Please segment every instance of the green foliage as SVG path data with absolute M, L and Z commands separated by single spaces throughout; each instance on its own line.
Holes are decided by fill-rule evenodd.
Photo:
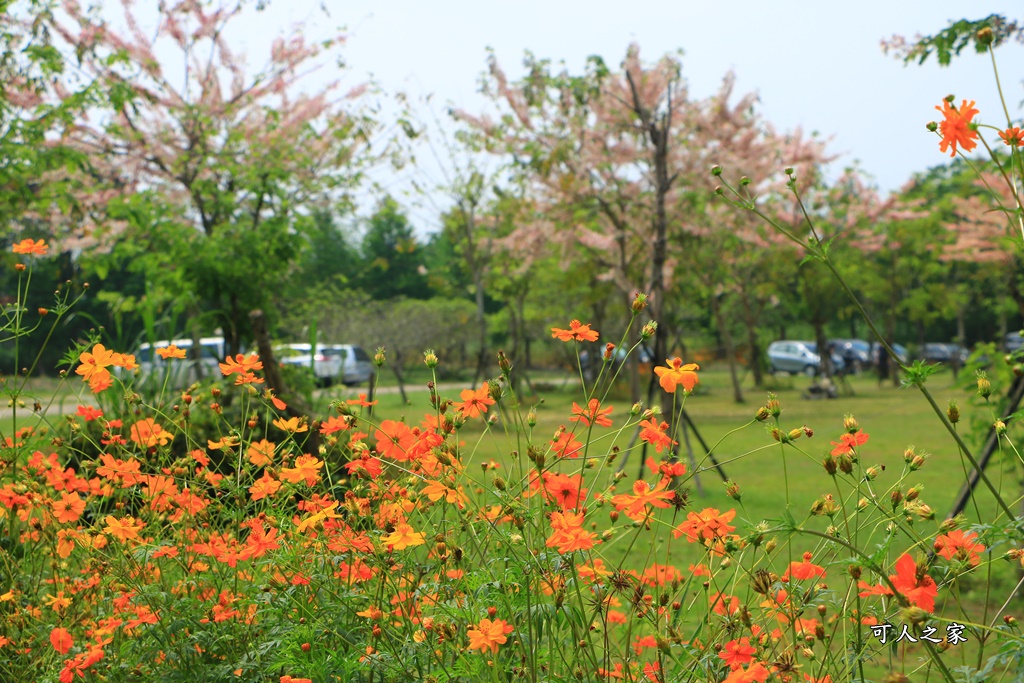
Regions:
M 977 20 L 962 19 L 950 22 L 949 26 L 934 35 L 920 38 L 903 58 L 908 63 L 916 60 L 918 64 L 924 64 L 933 54 L 941 66 L 948 66 L 954 56 L 959 56 L 966 47 L 973 45 L 976 53 L 984 53 L 990 46 L 994 48 L 1022 34 L 1022 27 L 1015 21 L 1009 21 L 1001 14 L 992 14 L 983 19 Z M 982 38 L 978 33 L 984 29 L 989 29 L 992 35 Z
M 394 199 L 387 197 L 380 202 L 374 214 L 369 218 L 362 241 L 361 251 L 364 263 L 359 279 L 359 286 L 375 299 L 385 300 L 401 296 L 416 298 L 426 298 L 429 294 L 423 251 L 417 241 L 411 224 Z

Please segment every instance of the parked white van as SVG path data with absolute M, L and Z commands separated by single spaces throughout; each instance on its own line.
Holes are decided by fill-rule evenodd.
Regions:
M 188 386 L 201 378 L 220 377 L 219 364 L 226 358 L 225 341 L 223 337 L 202 337 L 197 356 L 193 351 L 194 340 L 189 338 L 158 341 L 154 344 L 145 343 L 141 345 L 135 356 L 140 368 L 136 381 L 137 385 L 144 383 L 149 387 L 156 388 L 166 385 L 170 389 L 180 389 Z M 172 345 L 185 351 L 186 357 L 182 359 L 164 359 L 155 351 Z

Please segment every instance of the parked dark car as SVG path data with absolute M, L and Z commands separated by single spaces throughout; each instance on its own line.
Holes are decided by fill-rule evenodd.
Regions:
M 833 352 L 843 358 L 847 371 L 853 373 L 859 372 L 871 365 L 871 345 L 868 341 L 860 339 L 835 339 L 830 342 L 833 348 Z
M 951 364 L 955 362 L 962 366 L 967 360 L 969 353 L 967 349 L 955 343 L 926 343 L 921 347 L 920 357 L 923 361 L 947 364 Z
M 890 345 L 897 355 L 899 362 L 906 364 L 910 358 L 909 353 L 905 346 L 897 343 L 892 343 Z M 871 354 L 872 364 L 877 366 L 880 352 L 883 350 L 881 345 L 877 342 L 872 342 L 871 347 Z

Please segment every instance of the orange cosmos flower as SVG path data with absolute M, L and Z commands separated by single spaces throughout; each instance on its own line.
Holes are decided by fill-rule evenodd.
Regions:
M 425 543 L 425 534 L 415 532 L 410 524 L 402 523 L 395 526 L 395 531 L 383 538 L 382 542 L 387 546 L 394 550 L 400 551 L 410 547 L 418 546 Z
M 291 468 L 283 468 L 280 473 L 280 478 L 285 481 L 296 483 L 303 480 L 308 486 L 313 486 L 320 478 L 319 470 L 324 466 L 324 462 L 312 456 L 304 454 L 299 456 L 295 462 L 295 466 Z
M 118 481 L 122 483 L 122 488 L 126 488 L 135 484 L 139 480 L 140 464 L 136 459 L 130 458 L 126 461 L 122 461 L 109 454 L 101 454 L 100 459 L 102 464 L 96 468 L 96 474 L 101 477 L 114 481 Z
M 910 604 L 921 608 L 930 613 L 934 613 L 934 603 L 938 592 L 936 583 L 923 569 L 919 571 L 916 563 L 908 553 L 904 553 L 895 563 L 896 574 L 888 577 L 900 594 L 904 596 Z M 872 586 L 861 580 L 857 585 L 864 590 L 858 595 L 865 597 L 872 595 L 892 595 L 892 591 L 885 585 Z
M 835 442 L 830 442 L 835 448 L 831 451 L 831 455 L 843 455 L 852 453 L 854 449 L 866 443 L 869 439 L 869 435 L 862 431 L 852 434 L 847 433 L 841 435 L 839 443 Z
M 346 401 L 347 404 L 352 405 L 357 405 L 363 407 L 370 407 L 376 405 L 379 401 L 367 401 L 367 394 L 363 393 L 360 393 L 357 399 L 351 399 Z
M 669 426 L 667 422 L 663 421 L 659 424 L 653 417 L 648 420 L 639 422 L 639 426 L 642 428 L 640 434 L 640 440 L 653 445 L 657 453 L 661 453 L 665 447 L 670 448 L 678 443 L 670 438 L 666 431 Z
M 126 516 L 120 519 L 108 515 L 105 519 L 107 525 L 104 529 L 104 532 L 115 537 L 123 543 L 127 543 L 130 540 L 138 540 L 139 533 L 146 525 L 130 516 Z
M 247 458 L 255 467 L 261 467 L 270 464 L 273 458 L 275 448 L 275 444 L 265 439 L 258 441 L 251 442 L 246 454 Z
M 1024 132 L 1019 127 L 1015 126 L 1006 129 L 1006 130 L 999 133 L 999 135 L 1007 146 L 1016 147 L 1024 146 Z
M 487 406 L 495 404 L 494 399 L 490 397 L 488 384 L 485 384 L 475 391 L 470 389 L 462 390 L 460 396 L 462 401 L 453 404 L 454 408 L 460 412 L 464 418 L 472 418 L 487 412 L 488 410 Z
M 108 350 L 101 344 L 95 344 L 91 352 L 86 351 L 81 353 L 79 359 L 80 365 L 76 370 L 76 374 L 81 375 L 87 382 L 92 376 L 102 372 L 108 374 L 105 369 L 114 363 L 114 352 Z
M 545 473 L 544 484 L 544 489 L 546 496 L 554 501 L 563 509 L 578 508 L 587 497 L 588 492 L 587 488 L 581 488 L 582 482 L 582 474 L 568 475 L 560 473 Z
M 546 540 L 546 547 L 556 547 L 558 552 L 564 554 L 573 552 L 577 550 L 587 550 L 593 547 L 596 534 L 583 529 L 584 514 L 566 511 L 551 513 L 550 524 L 554 533 Z
M 469 649 L 478 649 L 482 652 L 490 651 L 492 654 L 497 653 L 499 646 L 507 642 L 506 635 L 512 633 L 514 628 L 503 620 L 493 620 L 483 618 L 480 622 L 469 629 L 467 633 L 470 641 Z
M 132 425 L 130 432 L 130 438 L 139 445 L 146 448 L 154 447 L 158 445 L 164 446 L 173 439 L 173 435 L 166 431 L 152 418 L 147 418 Z
M 980 112 L 975 108 L 976 102 L 963 99 L 959 111 L 948 101 L 944 99 L 942 105 L 935 108 L 943 113 L 944 119 L 939 124 L 939 131 L 942 137 L 940 144 L 940 151 L 944 153 L 949 149 L 951 158 L 956 155 L 958 143 L 963 151 L 971 151 L 976 147 L 978 136 L 976 129 L 972 125 L 972 118 Z
M 753 656 L 756 652 L 756 648 L 751 646 L 747 637 L 744 637 L 738 640 L 734 640 L 727 642 L 718 656 L 733 670 L 738 668 L 753 661 Z
M 253 485 L 248 490 L 251 495 L 251 500 L 256 501 L 260 500 L 264 498 L 273 496 L 281 486 L 280 482 L 272 478 L 266 471 L 261 478 L 255 481 Z
M 579 320 L 574 319 L 570 323 L 570 329 L 551 328 L 552 332 L 552 337 L 566 342 L 575 340 L 591 342 L 596 341 L 599 337 L 599 333 L 591 329 L 589 324 L 581 324 Z
M 659 508 L 669 508 L 675 495 L 674 492 L 666 490 L 671 479 L 662 478 L 656 486 L 652 488 L 644 480 L 637 480 L 633 486 L 634 494 L 620 494 L 612 497 L 611 501 L 617 510 L 623 511 L 631 520 L 638 521 L 645 519 L 649 513 L 648 505 Z
M 173 344 L 169 345 L 169 346 L 156 349 L 156 354 L 163 359 L 183 359 L 187 356 L 185 350 L 180 348 Z
M 308 425 L 305 424 L 304 418 L 297 417 L 293 417 L 288 419 L 278 418 L 273 421 L 273 425 L 283 431 L 295 433 L 300 433 L 308 431 Z
M 97 419 L 103 416 L 103 411 L 95 407 L 91 406 L 79 405 L 76 412 L 80 416 L 87 422 Z
M 65 628 L 60 627 L 52 629 L 49 638 L 51 644 L 56 651 L 62 655 L 66 654 L 70 650 L 73 645 L 73 639 L 70 633 Z
M 87 380 L 91 391 L 94 393 L 99 393 L 109 388 L 113 385 L 113 380 L 111 374 L 106 369 L 101 369 L 90 376 Z
M 738 668 L 732 670 L 728 677 L 723 680 L 722 683 L 764 683 L 772 673 L 762 662 L 755 662 L 746 669 Z
M 589 400 L 586 411 L 573 401 L 572 416 L 569 421 L 581 421 L 585 426 L 590 426 L 592 422 L 599 426 L 611 426 L 613 421 L 608 417 L 614 408 L 612 406 L 600 411 L 600 403 L 598 399 L 594 398 Z
M 934 548 L 937 553 L 948 560 L 958 559 L 968 561 L 971 566 L 977 566 L 980 562 L 980 553 L 986 550 L 985 546 L 976 542 L 978 537 L 974 532 L 965 535 L 962 530 L 956 529 L 935 539 Z
M 785 579 L 791 576 L 798 580 L 804 580 L 823 577 L 826 575 L 826 570 L 822 567 L 811 562 L 813 555 L 809 552 L 803 553 L 803 562 L 792 562 L 782 577 Z
M 572 433 L 565 431 L 563 427 L 556 435 L 556 439 L 551 441 L 552 450 L 561 457 L 571 459 L 577 458 L 583 453 L 583 444 L 574 438 Z
M 381 457 L 402 461 L 410 459 L 410 450 L 415 446 L 417 439 L 411 428 L 406 423 L 390 420 L 383 420 L 380 424 L 380 428 L 376 430 L 374 435 L 377 441 L 376 448 Z
M 41 256 L 46 254 L 49 248 L 45 241 L 41 239 L 37 241 L 30 239 L 24 239 L 13 245 L 12 249 L 13 253 L 18 254 L 38 255 Z
M 319 430 L 321 434 L 328 435 L 340 431 L 344 431 L 350 429 L 350 425 L 344 416 L 339 415 L 337 416 L 333 416 L 322 422 Z
M 237 354 L 234 358 L 228 356 L 223 363 L 218 363 L 223 375 L 227 376 L 235 373 L 244 374 L 263 369 L 262 363 L 259 359 L 257 354 L 253 353 L 246 357 L 241 354 Z
M 712 508 L 706 508 L 699 513 L 695 512 L 689 512 L 686 520 L 673 530 L 673 537 L 686 536 L 690 542 L 710 541 L 723 538 L 729 533 L 735 530 L 735 527 L 728 524 L 736 515 L 735 509 L 731 509 L 723 513 L 719 513 L 718 509 Z
M 53 512 L 58 522 L 64 523 L 78 521 L 85 508 L 85 501 L 76 493 L 63 492 L 61 500 L 51 502 Z
M 687 393 L 692 392 L 693 388 L 698 384 L 699 378 L 696 372 L 700 367 L 696 364 L 692 363 L 684 365 L 680 357 L 666 360 L 667 367 L 654 367 L 654 372 L 660 379 L 660 385 L 667 393 L 675 393 L 677 386 L 681 384 Z

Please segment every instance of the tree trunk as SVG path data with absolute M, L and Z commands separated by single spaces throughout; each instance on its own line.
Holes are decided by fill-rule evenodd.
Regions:
M 398 358 L 396 357 L 394 362 L 391 364 L 391 368 L 395 376 L 398 383 L 398 387 L 402 400 L 403 404 L 409 404 L 409 402 L 404 385 L 404 380 L 401 372 L 398 366 Z
M 834 374 L 834 370 L 832 366 L 831 354 L 828 347 L 828 341 L 823 322 L 817 319 L 813 324 L 818 352 L 820 359 L 820 374 L 830 380 Z
M 263 364 L 263 370 L 267 388 L 273 391 L 275 395 L 282 398 L 286 403 L 285 414 L 289 417 L 307 417 L 312 420 L 310 407 L 301 396 L 292 392 L 286 385 L 280 372 L 280 367 L 274 356 L 265 316 L 262 311 L 257 309 L 249 313 L 250 322 L 260 358 Z M 310 428 L 308 437 L 302 446 L 307 453 L 317 454 L 320 444 L 320 435 L 318 429 Z
M 723 344 L 729 367 L 732 385 L 734 393 L 734 401 L 737 403 L 745 403 L 736 365 L 735 349 L 730 331 L 727 324 L 722 315 L 720 304 L 716 296 L 712 293 L 711 300 L 712 312 L 721 335 Z

